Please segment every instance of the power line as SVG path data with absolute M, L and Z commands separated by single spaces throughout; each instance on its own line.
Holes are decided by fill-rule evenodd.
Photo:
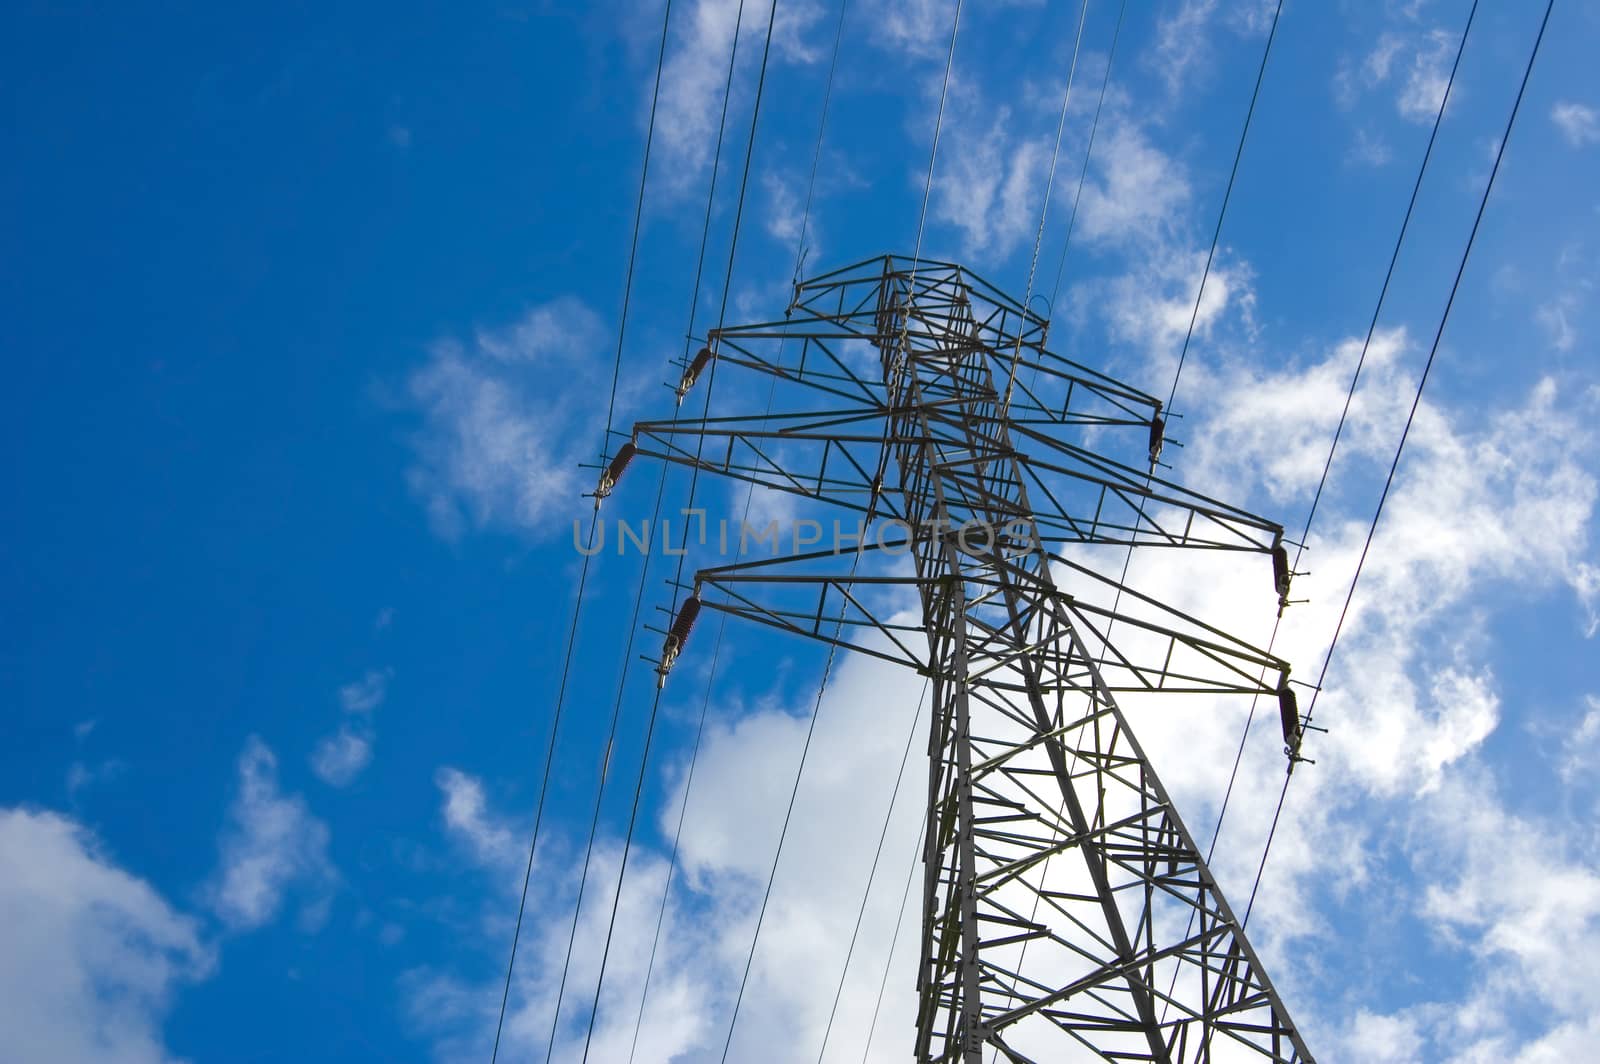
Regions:
M 1396 267 L 1449 99 L 1478 5 L 1474 0 L 1461 36 L 1456 55 L 1436 115 L 1392 252 L 1357 363 L 1353 372 L 1337 425 L 1299 541 L 1291 569 L 1297 568 L 1306 546 L 1310 532 L 1353 401 L 1354 396 Z M 1225 794 L 1219 811 L 1208 854 L 1214 851 L 1227 810 L 1240 765 L 1245 744 L 1258 703 L 1258 697 L 1253 697 Z M 1271 653 L 1280 629 L 1282 614 L 1281 609 L 1267 646 L 1267 654 Z
M 791 821 L 820 710 L 837 652 L 837 642 L 829 648 L 807 730 L 778 841 L 765 889 L 727 1032 L 721 1058 L 724 1064 L 727 1060 L 754 957 Z M 846 585 L 853 582 L 863 549 L 858 545 Z M 844 617 L 849 605 L 847 600 L 841 606 L 840 617 L 836 623 L 835 640 L 842 629 Z
M 1278 0 L 1265 44 L 1222 201 L 1196 296 L 1195 303 L 1166 406 L 1162 408 L 1170 414 L 1197 319 L 1199 309 L 1240 165 L 1243 151 L 1253 119 L 1282 11 L 1282 0 Z M 1109 645 L 1110 633 L 1115 624 L 1115 615 L 1126 583 L 1135 545 L 1130 538 L 1116 587 L 1111 608 L 1112 616 L 1101 638 L 1101 654 Z M 1136 529 L 1143 520 L 1147 497 L 1140 495 L 1133 524 Z M 1145 477 L 1146 490 L 1153 480 L 1157 453 L 1152 449 L 1151 466 Z M 1017 967 L 1019 974 L 1030 942 L 1024 940 Z M 1032 909 L 1031 921 L 1036 921 L 1041 898 L 1036 895 Z M 1045 881 L 1050 861 L 1047 857 L 1041 869 L 1041 889 Z M 1110 70 L 1109 61 L 1101 92 L 1102 105 Z M 1070 242 L 1072 226 L 1070 222 L 1066 241 Z M 1119 35 L 1122 17 L 1119 12 L 1117 31 Z M 1062 255 L 1062 267 L 1065 260 L 1066 248 L 1064 243 Z M 1089 161 L 1086 153 L 1084 168 L 1085 174 Z M 1061 280 L 1058 268 L 1057 287 Z M 1077 216 L 1075 202 L 1073 220 Z M 1080 194 L 1083 180 L 1080 175 Z
M 911 887 L 914 880 L 918 857 L 921 852 L 928 814 L 925 809 L 922 827 L 919 831 L 917 840 L 918 844 L 913 850 L 899 911 L 896 917 L 889 950 L 876 999 L 872 1017 L 868 1030 L 868 1035 L 863 1051 L 862 1060 L 863 1064 L 867 1061 L 890 971 L 892 967 L 892 960 L 907 906 Z
M 1180 356 L 1167 406 L 1171 408 L 1195 327 L 1205 288 L 1218 244 L 1221 230 L 1231 196 L 1262 84 L 1282 10 L 1283 0 L 1278 0 L 1244 124 L 1237 147 L 1219 214 Z
M 598 1014 L 599 1000 L 614 933 L 650 752 L 664 687 L 658 685 L 652 701 L 628 826 L 624 842 L 604 947 L 586 1034 L 583 1060 L 587 1061 Z M 752 113 L 744 163 L 730 241 L 728 262 L 719 312 L 719 332 L 724 322 L 733 273 L 768 66 L 776 12 L 777 0 L 772 0 Z M 688 522 L 685 521 L 673 583 L 672 610 L 676 613 L 677 591 L 681 584 L 688 539 Z M 696 463 L 691 475 L 687 512 L 692 510 L 704 441 L 703 433 L 697 441 Z M 705 393 L 705 409 L 708 414 L 715 377 L 715 366 L 713 362 Z M 630 642 L 637 623 L 637 615 L 630 629 Z
M 1032 298 L 1037 266 L 1044 235 L 1061 141 L 1066 119 L 1088 8 L 1088 0 L 1082 0 L 1068 76 L 1066 80 L 1051 159 L 1047 174 L 1038 227 L 1030 261 L 1023 307 L 1028 310 Z M 1002 409 L 1009 410 L 1015 383 L 1017 364 L 1020 358 L 1021 338 L 1020 332 L 1013 354 Z
M 806 253 L 806 239 L 820 159 L 820 153 L 828 118 L 834 81 L 848 6 L 848 0 L 841 0 L 836 24 L 834 41 L 822 104 L 799 236 L 793 279 L 798 282 L 803 260 Z
M 718 632 L 712 652 L 693 744 L 684 783 L 684 798 L 680 808 L 667 861 L 667 873 L 660 903 L 631 1043 L 629 1057 L 630 1064 L 635 1057 L 638 1038 L 652 980 L 665 917 L 666 907 L 674 877 L 683 828 L 693 787 L 714 682 L 716 678 L 728 615 L 724 613 L 719 620 Z M 741 520 L 741 529 L 748 520 L 754 485 L 748 489 Z M 775 377 L 767 400 L 769 413 L 777 382 Z
M 917 732 L 929 687 L 930 680 L 925 680 L 907 736 L 877 844 L 841 971 L 818 1056 L 818 1064 L 822 1061 L 834 1021 L 879 864 L 912 746 Z
M 534 824 L 519 902 L 497 1021 L 490 1064 L 497 1061 L 512 977 L 544 806 L 575 645 L 576 636 L 598 524 L 598 503 L 591 513 L 586 546 L 564 654 L 563 665 L 542 774 Z M 642 215 L 642 210 L 648 175 L 672 0 L 666 0 L 638 191 L 635 209 L 608 403 L 603 447 L 608 442 L 613 422 Z
M 1430 373 L 1479 229 L 1553 9 L 1554 0 L 1548 0 L 1535 41 L 1531 49 L 1510 114 L 1496 150 L 1494 163 L 1487 181 L 1426 361 L 1360 555 L 1305 717 L 1306 725 L 1310 723 L 1359 581 Z M 1247 924 L 1257 894 L 1287 793 L 1289 778 L 1286 774 L 1242 923 Z
M 956 0 L 952 22 L 952 26 L 937 111 L 929 163 L 921 205 L 912 259 L 913 281 L 917 262 L 920 258 L 920 252 L 940 137 L 942 132 L 942 124 L 956 44 L 963 0 Z
M 1469 13 L 1404 214 L 1357 363 L 1352 375 L 1341 413 L 1290 569 L 1298 568 L 1332 464 L 1396 266 L 1449 99 L 1478 5 L 1474 0 Z M 1259 701 L 1259 694 L 1253 695 L 1207 850 L 1207 862 L 1214 854 L 1230 803 Z M 1283 612 L 1281 606 L 1265 650 L 1271 655 L 1280 631 Z M 1295 762 L 1291 757 L 1286 771 L 1292 773 Z M 1185 937 L 1194 925 L 1191 915 Z
M 800 784 L 803 776 L 822 700 L 837 649 L 838 633 L 842 628 L 848 601 L 841 605 L 834 640 L 830 647 L 807 732 L 789 801 L 746 960 L 727 1033 L 721 1059 L 726 1062 L 765 916 L 775 880 Z M 955 0 L 950 40 L 937 110 L 934 133 L 911 266 L 910 292 L 915 290 L 915 277 L 924 229 L 954 54 L 958 34 L 962 0 Z M 858 544 L 845 585 L 846 590 L 853 583 L 862 553 L 862 545 Z M 902 332 L 902 343 L 911 319 L 908 312 Z
M 1281 16 L 1283 0 L 1278 0 L 1260 62 L 1250 100 L 1216 222 L 1186 333 L 1167 402 L 1163 408 L 1169 418 L 1197 322 L 1199 310 L 1217 247 L 1256 107 Z M 1130 541 L 1125 557 L 1112 608 L 1114 612 L 1125 584 L 1134 548 Z M 1151 455 L 1151 468 L 1144 479 L 1147 490 L 1153 479 L 1157 453 L 1153 448 Z M 1141 495 L 1134 524 L 1143 520 L 1146 498 Z M 1110 629 L 1108 625 L 1106 636 L 1108 640 Z
M 1058 297 L 1066 259 L 1072 236 L 1101 115 L 1126 9 L 1126 0 L 1121 0 L 1094 116 L 1092 122 L 1083 160 L 1058 264 L 1058 268 L 1050 299 L 1050 315 L 1054 318 L 1054 302 Z M 1036 368 L 1034 378 L 1038 380 Z
M 713 685 L 716 678 L 728 619 L 725 612 L 720 618 L 706 679 L 696 731 L 684 783 L 684 798 L 680 808 L 667 863 L 667 871 L 630 1046 L 629 1061 L 634 1059 L 663 929 L 666 908 L 675 875 L 675 867 L 702 742 Z M 801 226 L 797 242 L 794 275 L 797 284 L 806 248 L 805 240 L 808 229 L 821 150 L 826 127 L 848 1 L 841 0 L 831 60 L 825 86 Z M 740 527 L 748 520 L 755 488 L 753 481 L 747 487 Z M 778 381 L 775 376 L 769 387 L 766 413 L 770 415 Z
M 587 883 L 606 778 L 620 712 L 622 693 L 631 659 L 631 650 L 644 588 L 647 580 L 650 560 L 648 554 L 642 565 L 627 645 L 622 658 L 618 694 L 613 710 L 602 773 L 596 797 L 569 937 L 547 1044 L 546 1059 L 552 1054 L 581 906 Z M 736 16 L 735 30 L 730 50 L 728 82 L 724 97 L 715 154 L 709 179 L 708 194 L 694 284 L 691 291 L 688 329 L 685 338 L 685 352 L 692 343 L 693 328 L 698 309 L 701 281 L 723 145 L 731 84 L 736 59 L 743 5 L 741 0 Z M 663 467 L 658 478 L 651 528 L 659 514 L 666 482 L 666 471 Z

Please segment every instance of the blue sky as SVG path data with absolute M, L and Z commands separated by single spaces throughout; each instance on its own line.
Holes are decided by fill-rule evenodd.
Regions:
M 0 531 L 6 743 L 0 744 L 0 1044 L 4 1061 L 474 1060 L 487 1058 L 576 581 L 571 532 L 599 454 L 662 11 L 656 4 L 222 7 L 13 4 L 0 22 L 0 302 L 13 384 L 3 395 L 9 514 Z M 1578 1060 L 1599 1036 L 1600 557 L 1594 544 L 1600 188 L 1600 14 L 1558 3 L 1317 716 L 1328 728 L 1297 773 L 1251 924 L 1252 938 L 1322 1060 Z M 1174 478 L 1300 527 L 1469 6 L 1454 0 L 1325 5 L 1290 1 L 1282 18 L 1178 394 Z M 1271 16 L 1270 4 L 1129 3 L 1053 319 L 1061 351 L 1163 396 L 1171 380 Z M 819 649 L 732 627 L 715 684 L 637 1059 L 716 1059 L 823 660 Z M 1479 11 L 1348 427 L 1278 648 L 1304 677 L 1315 676 L 1489 170 L 1543 7 L 1485 0 Z M 734 1059 L 814 1059 L 919 690 L 914 678 L 852 660 L 834 674 L 734 1044 Z M 667 415 L 685 330 L 704 333 L 721 292 L 767 7 L 747 8 L 698 320 L 687 314 L 735 6 L 723 0 L 674 3 L 618 394 L 617 425 Z M 1022 293 L 1080 9 L 1020 3 L 964 7 L 922 247 Z M 806 234 L 808 269 L 913 246 L 953 4 L 851 3 Z M 513 1060 L 542 1058 L 641 559 L 605 554 L 591 574 L 507 1025 Z M 780 2 L 729 300 L 729 320 L 773 316 L 787 301 L 838 8 Z M 649 764 L 598 1033 L 600 1059 L 625 1059 L 708 669 L 709 637 L 673 675 Z M 647 666 L 632 661 L 556 1057 L 580 1047 L 653 690 Z M 1129 709 L 1192 828 L 1208 838 L 1246 706 Z M 915 749 L 828 1051 L 860 1059 L 917 825 Z M 1252 731 L 1214 868 L 1236 903 L 1247 896 L 1283 771 L 1274 721 Z M 1041 289 L 1053 279 L 1118 7 L 1090 0 L 1043 245 Z M 1132 582 L 1264 642 L 1272 600 L 1237 594 L 1241 574 L 1166 556 L 1136 559 Z M 899 1060 L 911 1029 L 910 939 L 899 941 L 872 1054 Z M 641 465 L 607 505 L 607 516 L 646 516 L 655 471 Z M 670 598 L 664 566 L 646 574 L 646 619 Z M 743 495 L 710 483 L 708 505 L 736 516 Z

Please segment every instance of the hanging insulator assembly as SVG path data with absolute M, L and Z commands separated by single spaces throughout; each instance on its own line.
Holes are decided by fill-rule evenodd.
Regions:
M 594 494 L 598 498 L 602 499 L 609 496 L 623 472 L 638 450 L 631 439 L 622 446 L 602 473 Z
M 1303 734 L 1303 729 L 1299 714 L 1296 695 L 1288 680 L 1287 673 L 1280 680 L 1277 694 L 1279 702 L 1282 730 L 1286 753 L 1292 759 L 1297 759 Z
M 664 686 L 666 677 L 680 654 L 684 646 L 701 609 L 701 601 L 697 593 L 686 600 L 677 617 L 671 626 L 665 639 L 660 663 L 657 669 L 658 681 L 658 688 Z
M 1292 575 L 1286 549 L 1282 542 L 1277 542 L 1271 550 L 1273 568 L 1274 588 L 1279 597 L 1281 606 L 1286 606 Z
M 702 347 L 684 373 L 676 391 L 677 399 L 680 404 L 682 400 L 692 388 L 707 365 L 713 357 L 713 353 L 709 347 Z
M 1148 446 L 1149 461 L 1153 467 L 1158 462 L 1164 446 L 1164 438 L 1165 420 L 1157 413 L 1151 417 Z

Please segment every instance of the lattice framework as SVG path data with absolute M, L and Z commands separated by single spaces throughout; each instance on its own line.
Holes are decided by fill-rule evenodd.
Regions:
M 817 550 L 702 569 L 657 663 L 664 681 L 701 606 L 908 665 L 932 680 L 916 1059 L 976 1064 L 991 1047 L 1008 1060 L 1308 1061 L 1312 1059 L 1198 849 L 1129 726 L 1117 696 L 1132 693 L 1263 695 L 1279 701 L 1287 753 L 1297 756 L 1301 728 L 1285 662 L 1112 579 L 1070 555 L 1074 545 L 1157 546 L 1267 554 L 1280 602 L 1288 593 L 1281 526 L 1098 454 L 1087 445 L 1109 432 L 1140 430 L 1156 463 L 1166 434 L 1160 401 L 1046 348 L 1048 323 L 957 264 L 882 256 L 799 283 L 784 319 L 722 329 L 684 370 L 679 400 L 711 369 L 761 374 L 820 408 L 640 423 L 601 479 L 607 495 L 630 459 L 642 455 L 761 485 L 862 515 L 870 533 L 854 551 Z

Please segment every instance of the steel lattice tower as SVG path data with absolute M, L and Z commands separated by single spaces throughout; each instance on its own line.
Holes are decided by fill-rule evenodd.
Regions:
M 1287 753 L 1297 758 L 1301 726 L 1284 662 L 1111 579 L 1068 553 L 1077 545 L 1102 544 L 1258 552 L 1272 559 L 1270 580 L 1282 602 L 1289 584 L 1280 526 L 1104 457 L 1073 441 L 1129 430 L 1146 433 L 1153 465 L 1166 430 L 1160 401 L 1046 349 L 1047 322 L 958 265 L 885 255 L 799 283 L 783 320 L 720 329 L 683 373 L 679 401 L 711 365 L 773 376 L 772 395 L 810 397 L 804 410 L 639 423 L 600 479 L 604 497 L 636 454 L 675 462 L 830 504 L 863 517 L 870 531 L 861 545 L 705 568 L 667 634 L 658 669 L 664 682 L 702 606 L 911 666 L 933 685 L 915 1059 L 977 1064 L 994 1050 L 1011 1061 L 1093 1059 L 1173 1062 L 1313 1059 L 1118 705 L 1119 694 L 1265 695 L 1279 702 Z

